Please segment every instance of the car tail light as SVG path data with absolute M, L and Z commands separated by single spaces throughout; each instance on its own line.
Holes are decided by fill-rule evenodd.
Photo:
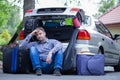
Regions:
M 87 30 L 81 30 L 78 32 L 77 39 L 80 40 L 90 40 L 90 35 Z
M 24 38 L 24 30 L 22 30 L 19 35 L 19 40 L 23 40 Z
M 71 11 L 74 12 L 78 12 L 79 10 L 79 8 L 72 8 Z
M 26 13 L 30 13 L 34 11 L 31 9 L 28 10 L 26 10 Z

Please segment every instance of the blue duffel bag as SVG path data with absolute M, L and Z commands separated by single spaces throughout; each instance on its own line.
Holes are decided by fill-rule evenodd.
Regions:
M 76 62 L 77 68 L 77 74 L 80 75 L 104 75 L 104 65 L 105 59 L 103 54 L 90 55 L 82 54 L 78 54 L 76 59 L 78 60 L 76 61 L 77 63 Z

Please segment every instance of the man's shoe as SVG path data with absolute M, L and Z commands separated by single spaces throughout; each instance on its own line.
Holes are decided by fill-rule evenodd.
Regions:
M 56 68 L 53 73 L 55 76 L 61 76 L 61 73 L 59 68 Z
M 36 75 L 41 76 L 42 75 L 42 71 L 41 68 L 37 68 L 36 71 Z

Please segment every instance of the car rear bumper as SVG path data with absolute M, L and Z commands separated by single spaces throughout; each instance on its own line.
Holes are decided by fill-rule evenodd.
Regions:
M 99 49 L 99 47 L 91 45 L 85 44 L 75 44 L 75 46 L 76 54 L 80 54 L 82 50 L 84 50 L 88 49 L 90 53 L 97 53 Z M 68 44 L 69 43 L 63 43 L 63 51 L 65 51 L 66 47 L 67 49 Z

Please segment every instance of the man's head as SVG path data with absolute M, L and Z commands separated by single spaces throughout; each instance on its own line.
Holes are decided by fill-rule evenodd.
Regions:
M 39 41 L 44 41 L 46 38 L 46 33 L 44 29 L 45 28 L 40 27 L 35 29 L 37 30 L 36 31 L 35 35 Z

